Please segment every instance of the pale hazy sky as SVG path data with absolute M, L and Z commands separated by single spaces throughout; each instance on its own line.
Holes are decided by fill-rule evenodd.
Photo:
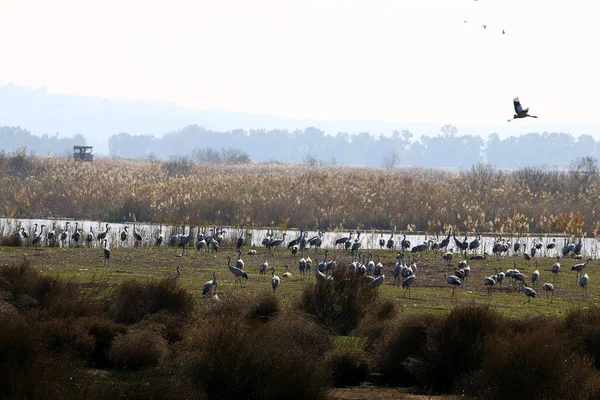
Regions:
M 516 94 L 539 120 L 515 121 L 510 124 L 600 124 L 600 112 L 596 98 L 600 95 L 599 24 L 600 3 L 590 0 L 430 0 L 358 1 L 342 0 L 260 1 L 240 0 L 198 1 L 56 0 L 50 1 L 0 0 L 0 82 L 36 87 L 44 86 L 52 92 L 132 99 L 162 100 L 193 108 L 214 108 L 313 119 L 351 119 L 465 125 L 498 125 L 513 115 L 512 100 Z

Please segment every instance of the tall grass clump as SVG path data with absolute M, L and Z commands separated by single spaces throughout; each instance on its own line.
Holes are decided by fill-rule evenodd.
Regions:
M 355 328 L 366 315 L 370 306 L 377 296 L 377 291 L 371 284 L 369 279 L 356 273 L 348 272 L 346 268 L 341 267 L 333 272 L 332 279 L 320 280 L 304 289 L 298 302 L 298 309 L 312 316 L 317 323 L 325 327 L 332 333 L 340 335 L 346 335 Z
M 150 281 L 142 282 L 135 280 L 130 280 L 123 283 L 117 288 L 111 299 L 110 310 L 110 315 L 116 322 L 133 323 L 141 321 L 145 317 L 163 310 L 182 317 L 186 317 L 190 315 L 194 308 L 194 300 L 192 294 L 188 292 L 185 288 L 178 286 L 176 281 L 171 279 L 166 278 L 159 281 Z

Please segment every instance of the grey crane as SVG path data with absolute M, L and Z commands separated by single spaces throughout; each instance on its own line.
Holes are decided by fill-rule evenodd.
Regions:
M 357 231 L 357 235 L 353 242 L 351 246 L 351 250 L 353 253 L 357 251 L 360 247 L 361 246 L 360 239 L 361 232 L 359 231 Z
M 470 257 L 470 260 L 485 260 L 487 255 L 487 252 L 484 252 L 483 255 L 475 255 Z
M 571 270 L 577 272 L 577 275 L 578 279 L 581 275 L 581 273 L 585 268 L 586 270 L 587 265 L 591 260 L 591 258 L 588 258 L 586 262 L 578 264 L 575 265 L 571 267 Z
M 303 255 L 302 253 L 301 256 L 301 257 L 298 263 L 298 265 L 299 271 L 302 276 L 304 276 L 306 268 L 306 260 Z
M 282 236 L 282 239 L 271 240 L 267 245 L 268 249 L 274 249 L 280 247 L 281 245 L 285 240 L 286 233 L 284 232 Z
M 537 283 L 540 278 L 540 274 L 539 270 L 536 269 L 532 274 L 531 278 L 532 284 L 532 286 L 536 287 L 537 285 Z
M 209 295 L 214 291 L 216 295 L 217 286 L 218 286 L 215 272 L 213 272 L 213 280 L 211 280 L 205 283 L 202 288 L 202 294 L 205 295 Z
M 529 117 L 534 118 L 539 118 L 536 116 L 530 115 L 528 114 L 529 110 L 529 108 L 523 108 L 520 103 L 519 97 L 515 97 L 513 100 L 514 110 L 515 108 L 515 113 L 512 119 L 509 119 L 508 122 L 512 121 L 513 119 L 517 119 Z
M 248 277 L 248 274 L 243 270 L 235 267 L 231 265 L 231 256 L 228 256 L 228 267 L 231 272 L 235 275 L 235 279 L 234 288 L 238 281 L 240 282 L 240 286 L 243 287 L 241 279 L 242 277 L 246 279 L 247 281 Z
M 393 229 L 391 235 L 386 244 L 386 248 L 389 250 L 393 249 L 394 247 L 394 241 L 393 237 L 394 233 L 394 231 Z
M 81 239 L 81 233 L 79 228 L 78 230 L 78 222 L 76 222 L 76 225 L 75 230 L 71 237 L 71 238 L 76 244 L 76 245 L 78 244 L 80 239 Z
M 39 232 L 35 231 L 33 236 L 32 243 L 33 245 L 37 246 L 41 246 L 42 243 L 43 233 L 45 225 L 43 224 L 42 224 Z
M 105 230 L 99 233 L 98 233 L 97 237 L 98 241 L 102 241 L 102 240 L 106 239 L 109 228 L 109 224 L 107 223 L 106 222 L 105 229 Z
M 103 242 L 104 246 L 103 250 L 104 258 L 104 266 L 110 266 L 110 263 L 111 251 L 109 248 L 107 239 L 104 239 Z
M 450 242 L 451 233 L 451 229 L 450 227 L 447 237 L 443 239 L 440 243 L 440 249 L 444 249 L 447 250 L 447 246 L 448 246 Z
M 299 244 L 304 232 L 305 231 L 301 230 L 299 236 L 288 243 L 287 247 L 290 248 L 294 246 L 298 246 L 299 249 Z
M 65 246 L 68 239 L 69 239 L 69 235 L 68 228 L 70 223 L 68 222 L 66 222 L 64 230 L 61 232 L 60 237 L 61 242 L 63 247 Z
M 164 240 L 164 234 L 162 228 L 162 223 L 160 223 L 159 230 L 156 237 L 155 242 L 155 246 L 161 246 Z
M 461 285 L 462 283 L 461 279 L 454 275 L 447 276 L 449 275 L 445 274 L 445 277 L 446 283 L 452 285 L 452 297 L 454 297 L 455 293 L 455 289 L 456 287 Z
M 126 241 L 127 241 L 128 237 L 128 228 L 126 225 L 123 230 L 122 232 L 121 230 L 120 236 L 121 242 L 121 246 L 124 246 Z
M 589 281 L 589 277 L 587 273 L 580 277 L 578 284 L 579 284 L 580 287 L 582 287 L 584 294 L 585 297 L 587 294 L 587 286 Z
M 136 230 L 136 227 L 134 223 L 133 228 L 133 236 L 136 241 L 135 244 L 135 246 L 139 246 L 140 245 L 142 241 L 142 237 L 139 231 Z
M 447 262 L 447 265 L 450 265 L 453 258 L 453 253 L 451 251 L 447 251 L 441 258 Z
M 92 242 L 94 237 L 92 229 L 92 226 L 89 227 L 89 232 L 87 233 L 86 238 L 87 246 L 90 247 L 92 246 Z
M 551 283 L 546 283 L 543 285 L 543 289 L 546 294 L 547 300 L 551 301 L 549 302 L 551 303 L 553 298 L 554 292 L 554 285 Z M 552 295 L 552 298 L 550 299 L 549 300 L 549 295 Z
M 492 295 L 491 294 L 492 289 L 496 282 L 496 280 L 497 278 L 495 274 L 494 276 L 489 276 L 484 278 L 483 282 L 485 287 L 486 287 L 488 294 L 488 295 Z
M 386 243 L 385 239 L 383 237 L 383 231 L 381 231 L 381 236 L 380 234 L 379 243 L 378 241 L 380 249 L 383 249 Z
M 535 298 L 537 293 L 536 292 L 533 288 L 529 287 L 525 281 L 523 281 L 522 284 L 522 291 L 527 298 L 526 302 L 528 302 L 530 308 L 530 304 L 531 298 Z
M 402 287 L 404 291 L 408 290 L 408 296 L 410 299 L 410 290 L 411 286 L 414 282 L 416 280 L 416 276 L 415 274 L 411 274 L 411 275 L 405 278 L 404 279 L 402 283 Z
M 275 267 L 271 267 L 272 274 L 271 283 L 272 288 L 274 294 L 281 281 L 279 277 L 280 276 L 275 275 Z
M 343 237 L 336 239 L 335 244 L 336 247 L 340 245 L 341 245 L 343 248 L 348 241 L 349 241 L 352 236 L 352 232 L 351 230 L 348 237 Z
M 292 273 L 289 272 L 289 268 L 286 264 L 285 266 L 286 272 L 285 271 L 282 275 L 282 277 L 290 279 L 293 278 Z
M 236 261 L 236 268 L 238 268 L 242 270 L 244 269 L 245 264 L 242 258 L 241 257 L 242 251 L 240 250 L 238 250 L 238 257 Z
M 186 252 L 186 250 L 191 240 L 192 236 L 192 232 L 194 228 L 195 227 L 190 227 L 188 233 L 187 237 L 185 235 L 180 238 L 178 246 L 182 248 L 182 251 L 181 256 L 183 256 Z
M 406 239 L 406 235 L 404 233 L 403 238 L 403 239 L 401 242 L 401 247 L 403 251 L 404 251 L 408 250 L 411 246 L 411 245 L 410 241 Z
M 561 266 L 560 263 L 560 256 L 557 256 L 557 260 L 555 264 L 552 267 L 552 272 L 554 275 L 554 282 L 557 282 L 558 280 L 558 274 L 560 271 Z
M 265 254 L 265 258 L 263 262 L 259 267 L 259 281 L 261 277 L 262 277 L 266 279 L 266 272 L 268 269 L 269 268 L 268 263 L 268 256 L 266 252 Z
M 241 229 L 239 233 L 239 235 L 236 241 L 236 249 L 240 250 L 243 248 L 245 240 L 244 237 L 244 231 L 242 226 Z
M 180 277 L 180 268 L 178 265 L 176 268 L 176 273 L 170 277 L 172 278 L 170 279 L 177 281 Z
M 383 274 L 372 280 L 371 285 L 373 286 L 378 290 L 379 288 L 383 283 L 385 279 L 385 274 L 384 276 Z
M 378 256 L 378 261 L 375 265 L 373 269 L 373 275 L 377 277 L 378 276 L 382 274 L 383 270 L 383 265 L 380 260 L 380 256 L 378 253 L 377 258 Z
M 48 232 L 47 237 L 47 238 L 49 245 L 54 245 L 55 243 L 56 235 L 55 226 L 55 222 L 53 222 L 52 225 L 52 230 Z

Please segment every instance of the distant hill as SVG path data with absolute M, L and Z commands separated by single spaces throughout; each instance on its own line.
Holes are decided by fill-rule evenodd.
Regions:
M 405 124 L 392 122 L 370 121 L 321 121 L 253 114 L 213 109 L 195 110 L 160 101 L 140 101 L 69 95 L 50 93 L 44 88 L 34 89 L 21 86 L 0 84 L 0 126 L 19 126 L 37 135 L 58 133 L 61 137 L 79 134 L 84 136 L 88 144 L 96 146 L 96 154 L 108 154 L 108 139 L 113 135 L 124 132 L 134 135 L 153 135 L 161 138 L 165 133 L 178 130 L 188 125 L 199 125 L 214 131 L 225 131 L 237 129 L 249 130 L 254 129 L 303 130 L 308 127 L 315 127 L 329 134 L 344 132 L 351 134 L 367 132 L 373 135 L 390 135 L 395 130 L 410 130 L 416 140 L 422 135 L 434 136 L 439 133 L 441 126 L 424 123 L 415 123 Z M 533 129 L 514 123 L 494 126 L 457 126 L 459 134 L 478 135 L 484 137 L 494 132 L 501 137 L 529 133 Z M 535 132 L 568 132 L 577 137 L 582 134 L 591 134 L 600 140 L 600 127 L 537 126 Z

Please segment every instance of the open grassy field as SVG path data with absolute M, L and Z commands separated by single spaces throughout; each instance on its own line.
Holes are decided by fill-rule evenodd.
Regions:
M 521 256 L 496 258 L 488 256 L 485 260 L 470 260 L 471 275 L 461 287 L 457 287 L 452 298 L 452 288 L 445 281 L 444 273 L 453 274 L 454 269 L 441 259 L 443 252 L 433 251 L 413 254 L 406 253 L 406 261 L 415 262 L 418 268 L 417 279 L 411 288 L 410 296 L 398 285 L 394 285 L 392 272 L 396 261 L 397 252 L 374 250 L 372 253 L 376 262 L 379 255 L 384 268 L 385 281 L 379 290 L 381 298 L 393 301 L 402 315 L 446 313 L 454 307 L 463 304 L 489 305 L 510 316 L 537 314 L 562 316 L 569 310 L 597 306 L 600 300 L 600 286 L 596 281 L 596 261 L 591 261 L 586 270 L 590 278 L 586 293 L 578 284 L 576 272 L 570 270 L 570 266 L 583 262 L 575 259 L 561 259 L 562 268 L 555 283 L 551 268 L 557 259 L 551 258 L 534 259 L 528 264 Z M 227 269 L 227 257 L 231 256 L 234 264 L 237 254 L 234 248 L 225 248 L 217 253 L 199 252 L 192 248 L 182 257 L 180 248 L 164 247 L 125 248 L 112 249 L 110 264 L 104 267 L 103 249 L 73 248 L 2 247 L 0 251 L 0 266 L 16 264 L 26 257 L 34 268 L 45 274 L 84 283 L 99 282 L 108 289 L 132 278 L 142 279 L 172 277 L 176 272 L 176 266 L 180 267 L 179 284 L 190 290 L 199 301 L 207 301 L 201 297 L 201 286 L 216 273 L 219 297 L 231 295 L 254 297 L 271 292 L 270 272 L 265 279 L 259 276 L 258 268 L 264 259 L 264 248 L 256 248 L 257 255 L 247 255 L 245 250 L 242 256 L 249 279 L 243 281 L 243 287 L 234 284 L 234 275 Z M 274 266 L 282 281 L 276 293 L 284 307 L 292 306 L 306 285 L 315 281 L 313 272 L 301 277 L 297 267 L 299 257 L 293 257 L 287 249 L 282 248 L 269 253 L 269 267 Z M 519 284 L 512 284 L 511 279 L 506 278 L 502 285 L 496 285 L 489 294 L 483 283 L 484 277 L 494 275 L 494 268 L 505 270 L 513 267 L 514 261 L 531 286 L 531 275 L 536 268 L 542 274 L 536 288 L 538 296 L 528 304 Z M 351 260 L 351 252 L 329 250 L 328 259 L 337 253 L 337 267 L 344 268 Z M 541 286 L 546 282 L 554 282 L 555 292 L 548 302 Z M 314 267 L 322 259 L 323 249 L 310 252 Z M 294 278 L 282 278 L 286 264 Z

